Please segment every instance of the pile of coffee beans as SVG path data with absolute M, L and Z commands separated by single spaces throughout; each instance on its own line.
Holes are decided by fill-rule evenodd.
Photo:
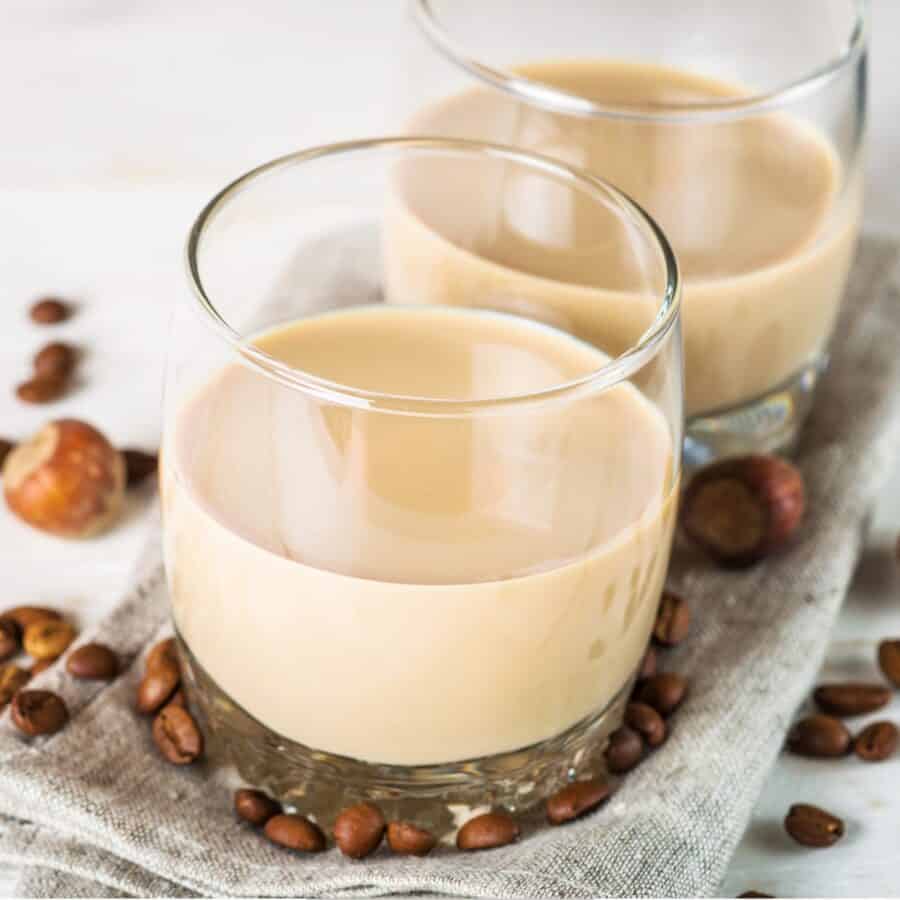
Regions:
M 668 719 L 684 700 L 688 687 L 686 679 L 678 673 L 658 671 L 659 651 L 676 646 L 686 639 L 690 625 L 690 607 L 683 597 L 667 590 L 663 595 L 653 633 L 653 642 L 646 652 L 631 699 L 626 709 L 624 725 L 612 734 L 606 752 L 607 768 L 614 774 L 624 774 L 636 767 L 648 754 L 666 741 L 670 728 Z
M 152 726 L 152 735 L 157 748 L 164 759 L 174 765 L 182 766 L 192 763 L 203 755 L 204 747 L 203 734 L 187 707 L 181 687 L 181 670 L 175 638 L 169 638 L 155 645 L 146 658 L 144 675 L 138 687 L 136 705 L 139 712 L 146 715 L 155 714 Z
M 9 704 L 12 723 L 23 733 L 31 737 L 56 733 L 67 723 L 69 715 L 64 700 L 53 692 L 42 690 L 25 690 L 26 684 L 35 676 L 50 666 L 65 653 L 77 635 L 75 628 L 54 609 L 38 606 L 17 606 L 0 614 L 0 693 L 0 711 Z M 115 653 L 103 643 L 83 644 L 70 653 L 66 662 L 66 670 L 74 679 L 111 680 L 119 674 L 119 661 Z M 10 661 L 24 652 L 33 659 L 30 669 Z
M 21 401 L 33 404 L 46 404 L 57 400 L 65 394 L 70 386 L 78 358 L 77 350 L 70 344 L 57 341 L 43 346 L 33 358 L 33 371 L 30 378 L 17 386 L 16 394 Z M 30 310 L 30 318 L 36 324 L 43 326 L 54 325 L 65 321 L 73 314 L 71 305 L 57 298 L 48 297 L 34 303 Z
M 372 802 L 362 802 L 344 809 L 335 820 L 332 831 L 333 842 L 346 857 L 361 860 L 377 850 L 386 836 L 388 845 L 395 854 L 425 856 L 436 846 L 437 841 L 432 833 L 409 822 L 395 821 L 388 823 L 380 809 Z M 262 831 L 272 843 L 290 850 L 306 853 L 320 852 L 327 848 L 327 840 L 322 829 L 307 817 L 294 813 L 285 813 L 279 803 L 259 790 L 244 788 L 234 794 L 234 809 L 239 818 Z

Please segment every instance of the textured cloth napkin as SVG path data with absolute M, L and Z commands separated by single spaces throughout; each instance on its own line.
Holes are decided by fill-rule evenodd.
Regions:
M 54 666 L 35 681 L 63 694 L 74 717 L 68 727 L 53 737 L 28 741 L 16 734 L 5 715 L 0 726 L 0 863 L 25 865 L 17 893 L 27 896 L 207 895 L 370 896 L 386 893 L 443 894 L 483 897 L 685 896 L 714 894 L 744 828 L 794 712 L 811 686 L 859 554 L 865 518 L 890 468 L 900 436 L 900 243 L 872 237 L 864 241 L 833 348 L 832 365 L 824 379 L 798 454 L 808 486 L 808 513 L 798 543 L 786 554 L 744 573 L 718 572 L 696 558 L 678 554 L 671 581 L 688 595 L 695 614 L 691 638 L 670 657 L 671 665 L 691 678 L 691 695 L 677 715 L 674 737 L 632 774 L 605 808 L 563 828 L 530 827 L 519 844 L 470 856 L 443 849 L 423 860 L 392 857 L 385 849 L 363 863 L 346 860 L 334 849 L 314 857 L 295 856 L 272 846 L 233 818 L 228 787 L 202 768 L 176 769 L 161 761 L 151 741 L 149 723 L 133 713 L 133 697 L 142 666 L 135 663 L 111 686 L 75 682 Z M 141 560 L 132 588 L 91 639 L 105 640 L 133 662 L 167 629 L 167 608 L 157 544 Z

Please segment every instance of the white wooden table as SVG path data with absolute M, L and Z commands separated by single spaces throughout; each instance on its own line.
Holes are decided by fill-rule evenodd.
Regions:
M 49 334 L 28 325 L 23 312 L 34 295 L 54 291 L 83 301 L 77 317 L 53 333 L 84 345 L 83 386 L 52 412 L 93 420 L 119 442 L 156 447 L 160 428 L 160 395 L 169 311 L 186 290 L 181 265 L 182 243 L 191 218 L 216 187 L 253 164 L 299 146 L 384 131 L 393 80 L 406 74 L 398 70 L 397 34 L 404 24 L 401 0 L 332 0 L 327 4 L 290 0 L 261 0 L 249 5 L 216 0 L 129 2 L 119 0 L 2 0 L 0 18 L 0 435 L 22 436 L 44 423 L 48 411 L 16 403 L 9 388 L 25 375 L 31 353 Z M 900 759 L 874 767 L 850 761 L 834 767 L 788 758 L 777 765 L 723 888 L 726 897 L 751 887 L 781 896 L 900 896 L 895 856 L 900 823 Z M 96 621 L 115 600 L 145 535 L 147 496 L 134 499 L 126 525 L 99 541 L 73 545 L 23 530 L 0 507 L 0 607 L 33 600 L 68 606 L 84 626 Z M 893 543 L 900 526 L 900 463 L 878 510 L 867 553 L 831 648 L 828 674 L 871 674 L 876 637 L 900 632 L 900 573 L 893 559 Z M 878 229 L 900 230 L 900 62 L 893 37 L 900 35 L 900 3 L 875 0 L 872 129 L 868 225 Z M 829 851 L 809 852 L 790 845 L 779 828 L 787 804 L 812 799 L 845 816 L 850 829 L 845 842 Z M 12 873 L 0 871 L 0 894 L 12 891 Z

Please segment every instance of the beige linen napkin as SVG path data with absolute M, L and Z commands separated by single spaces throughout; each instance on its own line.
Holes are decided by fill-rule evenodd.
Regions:
M 782 742 L 787 725 L 815 675 L 858 557 L 863 522 L 891 467 L 900 436 L 900 288 L 896 241 L 870 238 L 864 242 L 833 348 L 833 364 L 824 380 L 798 456 L 808 484 L 809 511 L 798 542 L 789 553 L 745 573 L 720 572 L 697 560 L 679 559 L 672 579 L 691 599 L 696 623 L 690 640 L 672 656 L 671 664 L 691 677 L 691 694 L 677 717 L 672 739 L 632 774 L 606 808 L 565 828 L 530 828 L 517 845 L 469 856 L 443 849 L 425 860 L 396 858 L 383 849 L 365 862 L 350 862 L 333 849 L 314 857 L 295 856 L 269 845 L 231 815 L 229 792 L 201 768 L 175 769 L 161 761 L 152 744 L 147 723 L 132 712 L 140 665 L 134 665 L 110 687 L 74 682 L 55 667 L 38 680 L 64 695 L 74 718 L 57 736 L 27 742 L 3 716 L 0 734 L 0 862 L 25 866 L 18 893 L 29 896 L 193 895 L 370 896 L 386 893 L 420 893 L 484 897 L 706 896 L 715 892 Z M 153 546 L 140 564 L 132 588 L 94 636 L 116 647 L 132 663 L 166 626 L 167 610 L 157 547 Z

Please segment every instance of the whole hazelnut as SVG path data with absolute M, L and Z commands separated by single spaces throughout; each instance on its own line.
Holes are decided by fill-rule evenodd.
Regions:
M 5 497 L 10 510 L 31 526 L 62 537 L 83 538 L 98 534 L 113 524 L 122 510 L 125 484 L 125 466 L 121 455 L 97 429 L 79 420 L 65 419 L 50 423 L 29 440 L 19 445 L 7 456 L 2 472 Z
M 722 565 L 733 567 L 743 567 L 751 565 L 783 547 L 796 530 L 802 520 L 805 504 L 804 482 L 800 471 L 787 461 L 771 456 L 754 455 L 718 462 L 698 472 L 687 487 L 681 505 L 681 523 L 686 535 Z

